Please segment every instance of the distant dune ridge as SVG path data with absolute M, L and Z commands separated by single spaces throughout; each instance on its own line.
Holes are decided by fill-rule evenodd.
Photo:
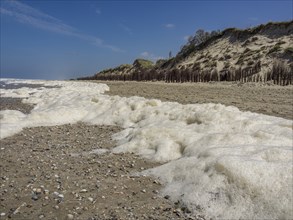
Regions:
M 205 32 L 199 29 L 194 36 L 190 38 L 175 57 L 164 60 L 158 60 L 155 64 L 151 61 L 140 59 L 135 60 L 133 64 L 124 64 L 114 68 L 101 71 L 92 76 L 78 78 L 81 80 L 113 80 L 136 81 L 154 81 L 177 82 L 198 82 L 221 81 L 258 82 L 265 82 L 269 81 L 279 85 L 291 85 L 293 80 L 293 20 L 286 22 L 272 22 L 252 28 L 242 30 L 234 28 L 229 28 L 222 31 Z

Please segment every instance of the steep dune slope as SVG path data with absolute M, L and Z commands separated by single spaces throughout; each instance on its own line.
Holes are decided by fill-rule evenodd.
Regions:
M 158 60 L 155 65 L 137 65 L 137 60 L 131 65 L 122 65 L 116 68 L 97 73 L 93 76 L 80 78 L 81 79 L 118 80 L 143 81 L 189 82 L 229 81 L 254 82 L 260 82 L 273 81 L 275 84 L 284 85 L 292 84 L 293 66 L 293 21 L 288 22 L 270 23 L 252 28 L 243 30 L 232 28 L 213 34 L 206 32 L 207 36 L 205 39 L 200 41 L 196 40 L 196 35 L 187 43 L 175 57 L 167 60 Z M 148 63 L 145 59 L 143 62 Z

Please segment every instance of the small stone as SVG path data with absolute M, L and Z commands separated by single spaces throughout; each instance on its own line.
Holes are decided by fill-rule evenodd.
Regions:
M 171 211 L 171 208 L 169 207 L 167 207 L 163 209 L 164 212 Z
M 154 180 L 153 183 L 157 184 L 161 184 L 156 180 Z
M 74 216 L 72 214 L 68 214 L 67 217 L 67 219 L 74 219 Z
M 93 202 L 95 200 L 91 197 L 90 197 L 87 199 L 91 202 Z
M 169 199 L 170 197 L 171 196 L 167 195 L 163 197 L 166 199 Z
M 186 206 L 182 206 L 184 207 L 181 207 L 181 210 L 185 213 L 191 213 L 191 212 Z
M 56 209 L 59 209 L 59 206 L 57 205 L 53 207 Z
M 105 196 L 100 197 L 103 199 L 105 199 Z
M 144 189 L 140 191 L 144 192 L 142 193 L 146 193 L 146 190 Z
M 6 213 L 1 213 L 0 216 L 2 216 L 2 217 L 6 215 Z
M 32 199 L 35 201 L 37 201 L 39 198 L 37 195 L 33 194 Z
M 86 189 L 82 189 L 81 191 L 80 189 L 80 193 L 84 193 L 88 191 Z
M 39 214 L 39 219 L 41 219 L 45 217 L 42 213 L 40 216 Z

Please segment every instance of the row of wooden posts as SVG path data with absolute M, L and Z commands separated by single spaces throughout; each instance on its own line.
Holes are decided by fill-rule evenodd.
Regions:
M 281 85 L 289 85 L 293 84 L 293 68 L 284 63 L 280 62 L 274 62 L 272 68 L 264 73 L 261 70 L 261 62 L 259 61 L 253 65 L 243 68 L 242 67 L 236 68 L 228 68 L 218 71 L 215 69 L 205 70 L 201 70 L 198 66 L 194 66 L 191 68 L 174 68 L 167 70 L 158 70 L 154 69 L 129 72 L 124 74 L 110 73 L 96 74 L 95 76 L 82 78 L 82 79 L 97 80 L 109 80 L 132 81 L 164 81 L 170 83 L 197 82 L 224 81 L 254 82 L 264 82 L 271 81 L 276 84 Z

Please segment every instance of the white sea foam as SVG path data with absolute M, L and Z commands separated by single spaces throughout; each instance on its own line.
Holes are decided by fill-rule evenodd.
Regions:
M 293 219 L 292 146 L 292 121 L 280 118 L 248 112 L 241 112 L 235 107 L 218 104 L 200 104 L 184 105 L 156 100 L 149 100 L 139 97 L 122 98 L 117 96 L 107 96 L 102 93 L 109 89 L 106 85 L 83 82 L 59 82 L 27 81 L 27 83 L 42 83 L 61 86 L 61 88 L 22 88 L 14 90 L 0 90 L 2 97 L 21 97 L 26 98 L 23 102 L 35 104 L 35 107 L 29 115 L 25 115 L 17 111 L 7 110 L 0 112 L 1 123 L 0 132 L 1 138 L 7 137 L 21 131 L 23 127 L 43 126 L 70 123 L 81 121 L 92 124 L 118 125 L 125 129 L 114 136 L 118 143 L 113 152 L 134 152 L 150 159 L 165 162 L 164 165 L 145 171 L 144 174 L 155 175 L 167 184 L 162 193 L 170 195 L 172 200 L 184 202 L 195 214 L 199 212 L 209 217 L 224 219 Z

